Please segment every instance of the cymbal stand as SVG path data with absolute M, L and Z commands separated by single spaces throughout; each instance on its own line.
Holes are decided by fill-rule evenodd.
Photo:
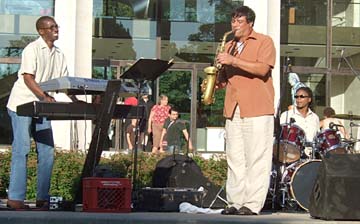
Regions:
M 285 208 L 287 199 L 288 197 L 288 187 L 286 182 L 283 177 L 286 171 L 287 165 L 286 167 L 287 160 L 286 162 L 288 151 L 288 147 L 289 143 L 288 140 L 290 136 L 290 129 L 293 123 L 291 122 L 287 123 L 286 122 L 287 127 L 286 134 L 286 140 L 283 145 L 282 159 L 280 167 L 280 178 L 279 185 L 280 189 L 279 190 L 281 193 L 281 199 L 280 206 L 283 208 Z M 282 129 L 282 131 L 281 134 L 283 131 Z
M 310 159 L 316 159 L 316 154 L 318 150 L 317 151 L 317 146 L 316 141 L 315 139 L 312 143 L 312 158 Z
M 353 122 L 351 118 L 350 121 L 350 134 L 349 134 L 351 141 L 353 138 L 353 127 L 354 127 L 358 126 L 354 123 Z

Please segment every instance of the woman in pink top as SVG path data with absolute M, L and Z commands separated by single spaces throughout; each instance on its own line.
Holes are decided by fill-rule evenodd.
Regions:
M 159 104 L 153 106 L 150 113 L 149 118 L 148 128 L 148 132 L 153 134 L 153 142 L 152 153 L 157 153 L 160 147 L 160 152 L 164 152 L 162 149 L 160 140 L 163 127 L 165 121 L 169 116 L 169 111 L 171 107 L 168 104 L 168 98 L 167 96 L 162 94 L 161 96 L 160 94 L 160 100 Z

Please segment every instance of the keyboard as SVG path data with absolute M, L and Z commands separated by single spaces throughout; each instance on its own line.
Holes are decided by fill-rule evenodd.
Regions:
M 50 120 L 92 120 L 96 119 L 97 113 L 101 109 L 101 104 L 96 104 L 81 102 L 51 102 L 53 103 L 38 101 L 34 101 L 32 102 L 20 105 L 17 108 L 17 114 L 21 116 L 42 117 L 46 117 Z M 113 118 L 122 119 L 142 118 L 144 111 L 144 106 L 117 105 L 116 106 L 113 114 Z
M 95 79 L 76 77 L 72 77 L 66 76 L 58 78 L 49 80 L 48 81 L 39 83 L 40 88 L 44 91 L 49 92 L 63 92 L 70 95 L 94 95 L 103 93 L 106 89 L 108 80 L 100 79 Z M 139 88 L 132 82 L 125 82 L 125 81 L 121 83 L 120 92 L 121 96 L 125 97 L 128 96 L 133 96 L 139 92 Z

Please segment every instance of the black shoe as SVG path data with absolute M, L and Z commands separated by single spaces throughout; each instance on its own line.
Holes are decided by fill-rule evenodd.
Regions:
M 257 215 L 257 213 L 252 212 L 250 209 L 244 206 L 242 207 L 238 210 L 238 215 Z
M 238 215 L 239 213 L 238 209 L 236 209 L 236 208 L 232 206 L 232 207 L 225 208 L 221 213 L 221 214 L 226 215 Z

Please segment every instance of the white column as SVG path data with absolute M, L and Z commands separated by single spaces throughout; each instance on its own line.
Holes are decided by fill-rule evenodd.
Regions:
M 354 24 L 353 22 L 353 27 L 355 27 L 359 28 L 360 26 L 360 0 L 353 0 L 353 18 Z
M 281 4 L 279 0 L 264 0 L 260 1 L 248 0 L 244 0 L 244 5 L 249 7 L 255 11 L 256 17 L 255 21 L 254 28 L 256 32 L 263 33 L 271 36 L 274 42 L 276 50 L 276 61 L 275 66 L 272 73 L 273 77 L 273 81 L 275 90 L 275 98 L 274 107 L 276 110 L 279 102 L 280 94 L 280 76 L 281 78 L 280 57 L 280 10 Z
M 55 0 L 55 19 L 60 26 L 59 35 L 59 39 L 55 44 L 59 46 L 66 56 L 68 68 L 70 76 L 74 76 L 91 78 L 92 52 L 92 18 L 93 1 L 85 0 L 79 0 L 75 1 L 71 0 Z M 58 147 L 69 150 L 76 139 L 76 143 L 80 149 L 87 149 L 91 140 L 92 126 L 90 121 L 53 121 L 53 126 L 55 145 Z M 58 94 L 55 98 L 59 101 L 68 101 L 69 99 L 62 94 Z M 84 97 L 78 97 L 79 99 L 84 100 Z
M 93 0 L 76 0 L 77 5 L 76 16 L 76 24 L 75 28 L 76 38 L 75 48 L 76 52 L 75 63 L 75 76 L 87 78 L 92 78 L 92 43 L 93 21 Z M 77 123 L 78 131 L 77 129 L 79 142 L 78 143 L 79 149 L 88 149 L 91 141 L 92 131 L 92 121 L 78 121 Z M 89 95 L 86 100 L 88 102 L 91 102 L 91 96 Z M 82 100 L 85 100 L 83 97 Z

